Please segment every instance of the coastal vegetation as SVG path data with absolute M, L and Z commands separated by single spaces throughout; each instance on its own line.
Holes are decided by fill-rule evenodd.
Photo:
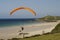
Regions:
M 32 37 L 28 38 L 22 38 L 24 39 L 17 38 L 9 39 L 12 40 L 60 40 L 60 33 L 56 33 L 54 34 L 50 34 L 39 36 Z
M 60 22 L 52 31 L 51 33 L 60 33 Z
M 43 21 L 51 21 L 49 22 L 53 21 L 60 20 L 60 16 L 51 16 L 50 15 L 40 18 L 38 18 L 38 20 Z

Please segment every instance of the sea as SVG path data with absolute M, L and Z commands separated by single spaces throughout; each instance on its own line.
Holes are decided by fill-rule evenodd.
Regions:
M 38 22 L 34 19 L 0 19 L 0 27 L 9 27 L 16 26 L 27 25 L 36 23 Z

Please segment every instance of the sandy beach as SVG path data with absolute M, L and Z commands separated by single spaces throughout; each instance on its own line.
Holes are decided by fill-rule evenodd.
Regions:
M 24 29 L 23 32 L 25 33 L 29 33 L 30 34 L 24 36 L 30 36 L 38 34 L 42 34 L 42 31 L 44 31 L 44 33 L 51 32 L 53 28 L 54 30 L 55 26 L 59 23 L 57 22 L 46 22 L 48 23 L 44 22 L 46 23 L 40 23 L 29 25 L 23 25 Z M 21 28 L 20 26 L 12 26 L 14 27 L 10 27 L 0 28 L 0 39 L 9 39 L 18 37 L 20 32 L 18 32 L 22 29 Z

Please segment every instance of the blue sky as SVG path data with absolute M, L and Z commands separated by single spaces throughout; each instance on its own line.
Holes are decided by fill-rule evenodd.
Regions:
M 39 18 L 43 17 L 47 15 L 60 16 L 60 0 L 0 0 L 0 18 Z M 36 14 L 38 15 L 34 16 L 29 12 L 25 10 L 20 10 L 14 13 L 12 16 L 10 15 L 9 14 L 12 9 L 20 7 L 21 6 L 28 7 L 32 9 L 36 12 Z

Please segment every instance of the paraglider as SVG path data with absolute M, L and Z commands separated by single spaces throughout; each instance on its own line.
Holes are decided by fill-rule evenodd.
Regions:
M 11 11 L 10 14 L 11 15 L 15 12 L 19 10 L 23 10 L 22 9 L 26 10 L 30 12 L 35 16 L 36 16 L 36 12 L 30 8 L 24 7 L 18 7 L 20 8 L 16 8 Z

